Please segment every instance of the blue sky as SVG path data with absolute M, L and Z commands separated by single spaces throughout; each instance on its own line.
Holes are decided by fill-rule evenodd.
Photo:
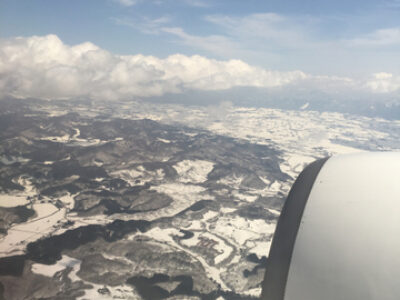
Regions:
M 307 95 L 317 90 L 334 96 L 339 93 L 342 98 L 357 98 L 385 93 L 400 102 L 400 0 L 311 1 L 209 0 L 0 0 L 0 88 L 5 87 L 0 92 L 17 96 L 54 97 L 58 98 L 98 96 L 99 85 L 108 87 L 101 96 L 110 98 L 162 95 L 166 93 L 180 93 L 186 90 L 221 90 L 235 87 L 278 88 L 294 97 L 300 91 L 307 91 Z M 39 91 L 35 84 L 48 87 Z
M 55 34 L 67 44 L 75 44 L 88 41 L 114 53 L 123 54 L 141 54 L 163 57 L 176 53 L 189 55 L 198 54 L 217 59 L 240 59 L 252 64 L 276 70 L 300 70 L 314 74 L 349 76 L 361 76 L 365 73 L 386 72 L 398 72 L 400 68 L 400 1 L 388 0 L 383 1 L 359 0 L 347 1 L 307 0 L 303 1 L 217 0 L 213 1 L 199 0 L 65 0 L 1 0 L 0 25 L 0 37 L 25 36 Z

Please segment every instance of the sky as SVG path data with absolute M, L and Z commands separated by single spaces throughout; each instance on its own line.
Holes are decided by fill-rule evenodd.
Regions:
M 158 96 L 170 93 L 181 93 L 188 90 L 222 90 L 237 87 L 249 87 L 280 90 L 295 97 L 299 90 L 318 90 L 331 95 L 338 92 L 351 98 L 387 94 L 390 99 L 399 99 L 400 91 L 400 0 L 356 0 L 352 1 L 304 0 L 272 0 L 268 1 L 252 0 L 0 0 L 0 95 L 46 98 L 95 97 L 109 99 Z

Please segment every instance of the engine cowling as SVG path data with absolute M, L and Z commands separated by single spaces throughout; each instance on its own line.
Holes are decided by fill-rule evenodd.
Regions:
M 267 269 L 263 283 L 261 299 L 274 300 L 350 300 L 358 299 L 400 300 L 400 152 L 364 153 L 338 156 L 316 161 L 305 168 L 293 185 L 280 216 L 268 259 Z

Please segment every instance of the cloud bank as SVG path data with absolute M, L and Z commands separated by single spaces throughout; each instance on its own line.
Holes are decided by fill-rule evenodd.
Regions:
M 61 99 L 76 98 L 84 98 L 111 100 L 160 96 L 170 93 L 180 93 L 190 90 L 212 91 L 225 90 L 236 87 L 252 87 L 278 90 L 292 87 L 332 91 L 365 89 L 371 92 L 392 93 L 400 90 L 400 78 L 387 73 L 376 74 L 365 82 L 358 82 L 353 79 L 311 76 L 299 71 L 285 72 L 271 71 L 249 65 L 239 60 L 220 61 L 196 55 L 190 56 L 176 54 L 163 59 L 151 56 L 137 55 L 123 56 L 110 53 L 89 42 L 73 46 L 66 45 L 55 35 L 24 37 L 0 40 L 0 96 L 10 95 L 21 98 Z
M 0 88 L 3 94 L 7 94 L 19 97 L 31 97 L 51 99 L 62 99 L 74 97 L 84 97 L 104 99 L 123 99 L 133 97 L 143 97 L 158 96 L 168 93 L 178 93 L 188 89 L 211 90 L 227 89 L 237 86 L 270 87 L 281 86 L 305 78 L 305 74 L 299 71 L 289 72 L 274 72 L 251 66 L 239 60 L 219 61 L 209 59 L 199 56 L 186 56 L 178 54 L 170 56 L 165 59 L 142 55 L 124 56 L 114 55 L 102 49 L 91 43 L 85 43 L 74 46 L 65 45 L 55 34 L 41 37 L 37 36 L 26 38 L 18 38 L 2 41 L 0 45 Z

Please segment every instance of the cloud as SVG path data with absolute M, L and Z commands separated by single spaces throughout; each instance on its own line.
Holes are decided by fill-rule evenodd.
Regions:
M 202 8 L 206 8 L 211 6 L 210 4 L 204 1 L 198 0 L 183 0 L 184 3 L 190 6 Z
M 372 32 L 359 37 L 353 39 L 349 41 L 350 45 L 356 46 L 379 47 L 383 47 L 396 45 L 400 45 L 400 27 L 396 28 L 388 28 L 376 30 Z
M 169 34 L 179 39 L 176 42 L 196 50 L 219 57 L 242 58 L 257 58 L 262 57 L 267 58 L 272 61 L 276 61 L 281 54 L 276 49 L 280 49 L 289 48 L 298 50 L 301 47 L 309 47 L 311 42 L 306 39 L 300 25 L 295 23 L 283 16 L 273 13 L 265 13 L 261 14 L 254 14 L 242 17 L 234 17 L 223 15 L 209 15 L 204 18 L 207 22 L 217 26 L 222 30 L 223 34 L 214 34 L 202 36 L 188 33 L 184 28 L 176 27 L 160 26 L 158 31 Z
M 155 4 L 162 5 L 169 5 L 172 3 L 177 4 L 181 3 L 184 5 L 190 6 L 196 8 L 207 8 L 212 6 L 212 4 L 206 1 L 200 0 L 153 0 L 151 1 Z M 151 0 L 147 0 L 149 1 Z
M 204 21 L 206 21 L 208 26 L 215 26 L 219 33 L 219 41 L 226 40 L 226 45 L 221 52 L 225 53 L 223 57 L 233 57 L 242 59 L 253 63 L 262 64 L 266 66 L 281 66 L 287 69 L 299 68 L 300 67 L 311 72 L 320 72 L 333 48 L 332 41 L 320 38 L 320 20 L 314 17 L 297 15 L 288 16 L 269 12 L 244 15 L 226 15 L 220 14 L 208 15 L 204 17 Z M 201 43 L 199 47 L 209 44 L 215 47 L 218 44 L 212 43 Z M 208 51 L 210 53 L 220 55 L 215 51 Z M 182 38 L 182 42 L 186 42 L 187 39 Z M 201 37 L 207 41 L 208 37 Z M 315 59 L 319 60 L 315 64 Z
M 389 73 L 377 73 L 365 81 L 342 77 L 322 76 L 313 76 L 300 71 L 291 71 L 287 72 L 273 71 L 250 65 L 240 60 L 230 60 L 224 61 L 212 59 L 197 55 L 189 56 L 175 54 L 163 59 L 152 56 L 145 56 L 140 54 L 123 56 L 110 53 L 89 42 L 71 46 L 65 44 L 55 35 L 22 37 L 0 40 L 0 96 L 9 95 L 22 98 L 62 99 L 75 98 L 84 98 L 110 100 L 160 96 L 170 93 L 182 93 L 188 91 L 211 91 L 226 90 L 238 87 L 248 87 L 268 89 L 276 95 L 287 95 L 295 100 L 301 95 L 315 94 L 322 95 L 349 95 L 356 93 L 394 94 L 400 91 L 400 77 Z
M 379 93 L 390 93 L 396 91 L 400 89 L 400 76 L 394 76 L 394 75 L 390 73 L 381 72 L 373 75 L 373 78 L 367 81 L 366 86 L 370 88 L 373 91 Z
M 179 38 L 178 43 L 190 47 L 194 49 L 205 51 L 212 54 L 216 55 L 220 57 L 234 57 L 238 55 L 241 51 L 241 47 L 230 39 L 229 37 L 218 35 L 200 36 L 189 34 L 179 27 L 164 27 L 159 30 L 172 35 Z
M 387 28 L 367 31 L 373 26 L 359 26 L 361 21 L 347 15 L 342 16 L 332 15 L 321 17 L 297 14 L 286 15 L 270 12 L 261 12 L 250 14 L 237 14 L 233 15 L 219 14 L 206 15 L 199 19 L 179 22 L 171 17 L 167 18 L 151 19 L 141 16 L 134 19 L 124 19 L 114 20 L 121 25 L 126 25 L 144 34 L 156 34 L 162 37 L 163 41 L 167 41 L 172 47 L 168 47 L 163 51 L 171 51 L 178 46 L 183 46 L 186 53 L 200 54 L 220 59 L 239 59 L 252 64 L 262 65 L 268 68 L 277 68 L 286 70 L 301 69 L 307 73 L 320 74 L 341 74 L 345 76 L 351 75 L 361 77 L 368 73 L 374 73 L 383 70 L 394 73 L 398 72 L 399 67 L 398 58 L 398 52 L 400 45 L 400 27 Z M 168 0 L 164 0 L 163 4 L 167 4 Z M 186 0 L 179 0 L 181 4 Z
M 310 25 L 314 25 L 317 21 L 309 17 L 288 17 L 275 13 L 258 13 L 242 16 L 214 15 L 209 15 L 205 17 L 206 21 L 222 28 L 230 35 L 245 40 L 257 39 L 258 41 L 262 40 L 269 43 L 272 43 L 276 46 L 295 47 L 304 46 L 308 43 L 312 42 L 311 32 L 313 31 Z
M 152 19 L 145 16 L 141 16 L 135 19 L 131 18 L 112 18 L 110 19 L 116 23 L 114 24 L 120 25 L 127 26 L 146 34 L 156 34 L 160 33 L 162 27 L 171 22 L 171 18 L 168 16 L 163 16 L 158 18 Z
M 364 33 L 347 39 L 338 36 L 334 37 L 330 37 L 326 35 L 326 26 L 329 25 L 329 18 L 321 19 L 314 17 L 298 15 L 294 16 L 288 16 L 275 13 L 258 13 L 242 16 L 216 15 L 209 15 L 205 17 L 206 21 L 218 26 L 225 31 L 226 35 L 250 42 L 252 39 L 258 42 L 263 41 L 266 45 L 270 44 L 277 49 L 293 49 L 300 50 L 317 48 L 318 49 L 325 48 L 325 51 L 333 47 L 334 49 L 357 46 L 362 47 L 376 46 L 387 47 L 395 45 L 400 45 L 400 27 L 383 28 Z M 331 17 L 330 22 L 336 18 Z
M 178 93 L 188 90 L 220 90 L 243 86 L 269 88 L 283 86 L 303 79 L 308 76 L 300 71 L 286 72 L 276 72 L 267 70 L 249 65 L 239 60 L 219 61 L 196 55 L 188 56 L 177 54 L 162 59 L 151 56 L 136 55 L 126 56 L 114 55 L 89 42 L 73 46 L 66 45 L 55 35 L 24 37 L 0 40 L 0 90 L 3 95 L 12 95 L 18 97 L 29 97 L 51 99 L 63 99 L 77 97 L 86 97 L 96 99 L 127 99 L 137 97 L 159 96 L 168 93 Z
M 129 7 L 130 6 L 136 5 L 140 0 L 113 0 L 113 1 L 118 3 L 123 6 Z

